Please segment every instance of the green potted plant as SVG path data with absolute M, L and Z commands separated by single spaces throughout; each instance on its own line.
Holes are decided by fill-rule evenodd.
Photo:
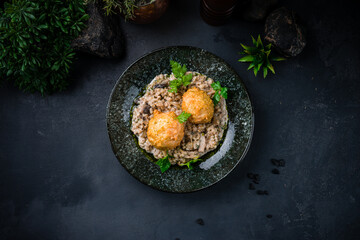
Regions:
M 85 27 L 88 16 L 85 12 L 83 0 L 74 0 L 70 1 L 56 0 L 16 0 L 5 4 L 3 9 L 0 8 L 0 84 L 5 81 L 11 82 L 16 86 L 26 92 L 39 92 L 43 95 L 64 90 L 69 84 L 68 78 L 75 55 L 71 45 L 72 40 L 76 38 Z
M 169 0 L 102 0 L 104 3 L 104 9 L 107 15 L 114 13 L 115 14 L 120 14 L 124 16 L 125 20 L 129 20 L 134 23 L 143 24 L 151 23 L 159 18 L 164 14 L 167 9 L 169 4 Z

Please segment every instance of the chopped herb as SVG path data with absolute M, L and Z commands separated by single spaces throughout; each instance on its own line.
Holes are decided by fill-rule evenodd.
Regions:
M 186 122 L 189 117 L 191 116 L 191 114 L 186 112 L 182 112 L 177 118 L 180 123 L 182 123 Z
M 180 163 L 177 165 L 182 166 L 186 166 L 189 167 L 187 168 L 191 170 L 193 169 L 193 165 L 191 164 L 198 162 L 198 161 L 202 161 L 202 159 L 193 159 L 185 163 Z
M 227 99 L 227 88 L 225 87 L 221 87 L 221 85 L 219 81 L 212 83 L 211 86 L 215 91 L 215 93 L 213 99 L 214 105 L 217 105 L 221 98 L 221 96 L 225 99 Z
M 182 65 L 172 60 L 170 62 L 172 68 L 172 72 L 176 78 L 169 83 L 170 88 L 169 92 L 177 93 L 178 88 L 182 86 L 186 86 L 190 84 L 193 76 L 191 75 L 193 74 L 186 74 L 187 70 L 186 66 L 185 65 L 181 66 Z
M 171 164 L 169 160 L 169 157 L 172 157 L 168 154 L 163 158 L 162 158 L 155 162 L 160 168 L 161 172 L 163 173 L 170 168 Z

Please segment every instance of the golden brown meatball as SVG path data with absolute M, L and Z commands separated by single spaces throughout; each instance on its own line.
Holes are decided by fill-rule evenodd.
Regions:
M 192 87 L 183 94 L 182 101 L 182 110 L 188 113 L 192 113 L 188 120 L 193 123 L 197 124 L 204 123 L 208 123 L 212 120 L 214 112 L 214 106 L 213 102 L 206 92 L 202 91 L 195 87 Z
M 185 124 L 182 124 L 178 121 L 177 116 L 174 112 L 163 113 L 156 110 L 154 112 L 154 116 L 150 119 L 147 131 L 147 136 L 152 146 L 161 150 L 168 150 L 173 149 L 180 145 L 184 135 Z

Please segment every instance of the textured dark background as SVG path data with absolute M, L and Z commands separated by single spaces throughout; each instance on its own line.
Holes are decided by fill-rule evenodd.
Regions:
M 199 2 L 193 0 L 181 1 L 172 1 L 170 9 L 160 21 L 144 26 L 122 23 L 127 41 L 127 55 L 120 60 L 105 60 L 81 55 L 73 77 L 74 81 L 68 91 L 46 97 L 22 93 L 11 86 L 4 86 L 0 91 L 0 239 L 231 239 L 360 239 L 360 81 L 359 14 L 352 2 L 326 1 L 282 1 L 284 5 L 297 11 L 308 28 L 308 44 L 301 55 L 275 65 L 277 74 L 265 80 L 246 71 L 247 65 L 238 63 L 240 42 L 249 42 L 249 34 L 263 33 L 263 23 L 248 23 L 236 17 L 222 27 L 207 26 L 199 16 Z M 155 49 L 170 45 L 191 45 L 211 51 L 224 59 L 235 68 L 249 89 L 254 104 L 256 121 L 253 142 L 245 160 L 229 176 L 211 188 L 191 194 L 170 194 L 157 191 L 138 182 L 123 169 L 112 153 L 106 130 L 105 115 L 108 97 L 118 77 L 134 60 Z M 270 191 L 270 196 L 260 196 L 248 189 L 247 172 L 258 172 L 262 178 L 258 187 Z M 271 174 L 270 158 L 284 158 L 287 165 L 278 176 Z M 204 219 L 204 227 L 195 222 L 198 218 Z M 267 219 L 265 214 L 272 214 L 273 218 Z

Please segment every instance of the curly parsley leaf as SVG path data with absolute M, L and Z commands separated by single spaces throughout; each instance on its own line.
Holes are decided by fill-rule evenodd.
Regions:
M 221 90 L 221 85 L 219 81 L 212 83 L 211 86 L 215 91 Z
M 186 66 L 185 65 L 181 66 L 182 65 L 172 60 L 170 60 L 170 64 L 172 69 L 172 73 L 173 73 L 176 79 L 172 80 L 169 84 L 170 88 L 169 92 L 177 93 L 177 89 L 182 86 L 186 86 L 190 84 L 193 76 L 191 75 L 193 74 L 186 74 L 187 70 Z
M 186 122 L 189 117 L 191 116 L 191 114 L 186 112 L 182 112 L 177 118 L 180 123 L 182 123 Z
M 182 84 L 181 80 L 177 79 L 174 80 L 170 81 L 169 84 L 170 87 L 169 92 L 171 92 L 176 93 L 179 86 L 180 87 Z
M 221 96 L 225 99 L 227 99 L 227 88 L 225 87 L 221 87 L 221 85 L 219 81 L 213 83 L 211 84 L 212 88 L 216 91 L 215 92 L 213 99 L 214 105 L 217 105 L 221 98 Z
M 157 164 L 160 168 L 161 172 L 163 173 L 169 169 L 171 165 L 170 160 L 169 162 L 169 157 L 172 157 L 168 154 L 163 158 L 162 158 L 155 162 L 155 164 Z
M 184 86 L 186 86 L 190 84 L 192 80 L 192 76 L 193 78 L 192 74 L 188 74 L 183 77 L 183 81 L 182 82 Z
M 177 62 L 172 60 L 170 60 L 170 64 L 172 68 L 172 71 L 175 76 L 175 77 L 179 77 L 184 75 L 186 73 L 187 69 L 185 65 L 181 66 L 182 65 Z
M 186 166 L 189 167 L 187 168 L 191 170 L 193 169 L 193 165 L 192 164 L 197 162 L 200 161 L 204 161 L 201 159 L 193 159 L 185 163 L 180 163 L 177 165 L 182 166 Z

